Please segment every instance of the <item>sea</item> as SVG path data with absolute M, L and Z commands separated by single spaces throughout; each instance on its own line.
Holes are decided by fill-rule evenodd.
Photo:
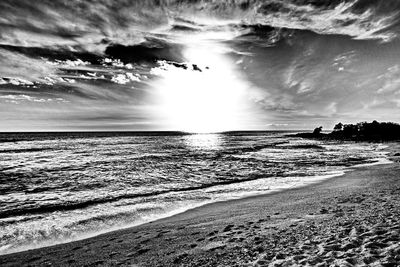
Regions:
M 340 175 L 357 166 L 389 162 L 383 144 L 309 140 L 291 136 L 293 132 L 234 132 L 215 134 L 188 134 L 172 132 L 128 132 L 76 133 L 0 133 L 0 254 L 4 254 L 82 239 L 111 231 L 141 224 L 179 213 L 209 203 L 252 196 L 302 186 Z

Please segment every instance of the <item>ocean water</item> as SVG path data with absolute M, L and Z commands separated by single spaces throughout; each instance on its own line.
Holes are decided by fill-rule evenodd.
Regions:
M 350 167 L 362 164 L 373 164 L 381 162 L 387 157 L 380 144 L 306 140 L 289 136 L 283 132 L 248 132 L 244 133 L 207 134 L 192 135 L 173 133 L 144 134 L 126 133 L 94 133 L 2 134 L 0 146 L 0 254 L 12 252 L 80 239 L 113 230 L 136 225 L 184 211 L 207 203 L 266 193 L 302 185 L 341 174 Z

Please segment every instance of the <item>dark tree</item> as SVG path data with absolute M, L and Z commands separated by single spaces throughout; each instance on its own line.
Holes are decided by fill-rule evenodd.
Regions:
M 340 121 L 339 123 L 335 125 L 333 130 L 336 131 L 342 131 L 343 127 L 343 125 Z
M 323 128 L 322 126 L 315 128 L 313 132 L 314 135 L 320 135 Z
M 358 133 L 359 126 L 357 125 L 349 124 L 345 124 L 343 127 L 343 132 L 344 136 L 349 137 L 356 136 Z

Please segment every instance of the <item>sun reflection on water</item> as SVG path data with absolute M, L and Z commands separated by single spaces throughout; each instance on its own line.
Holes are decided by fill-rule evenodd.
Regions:
M 220 134 L 193 134 L 185 136 L 185 144 L 189 147 L 200 150 L 214 150 L 219 149 L 222 143 L 222 135 Z

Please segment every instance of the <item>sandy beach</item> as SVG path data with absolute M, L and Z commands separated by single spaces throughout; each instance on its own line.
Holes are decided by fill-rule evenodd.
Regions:
M 177 215 L 140 226 L 108 233 L 85 240 L 1 256 L 0 266 L 291 266 L 295 265 L 314 266 L 400 266 L 400 147 L 390 145 L 392 164 L 379 165 L 356 168 L 342 176 L 333 178 L 319 183 L 275 193 L 206 205 Z

